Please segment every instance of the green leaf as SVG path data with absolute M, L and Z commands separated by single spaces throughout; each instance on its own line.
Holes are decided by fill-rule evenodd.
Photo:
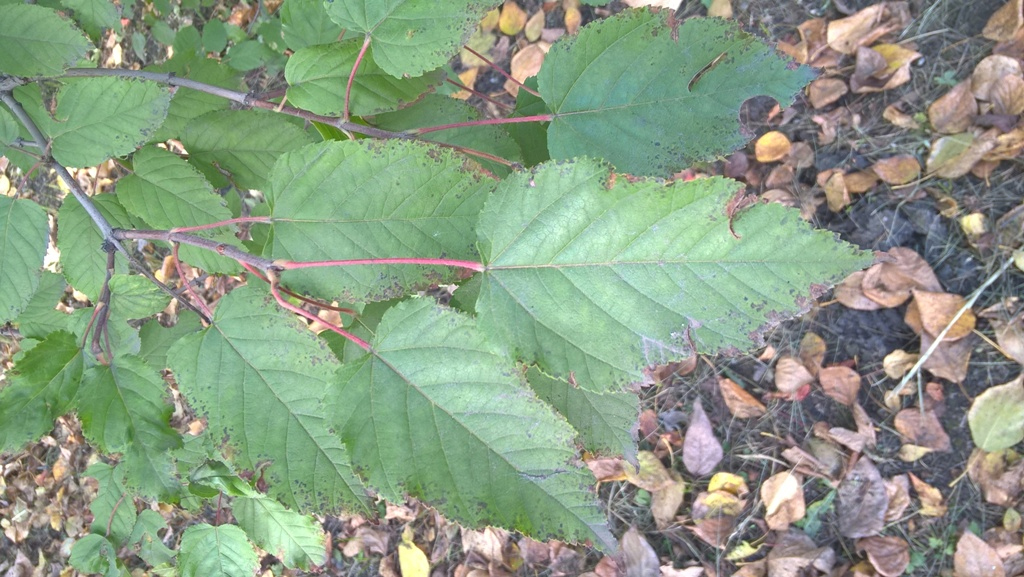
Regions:
M 224 60 L 230 67 L 236 70 L 245 72 L 254 70 L 261 67 L 278 68 L 283 65 L 282 57 L 265 44 L 257 40 L 246 40 L 232 45 L 228 50 Z
M 275 167 L 266 194 L 274 221 L 272 239 L 265 256 L 300 261 L 402 257 L 476 259 L 472 238 L 475 223 L 485 197 L 496 184 L 450 151 L 415 141 L 324 142 L 284 155 Z M 290 287 L 340 301 L 385 300 L 436 282 L 453 281 L 457 272 L 449 267 L 422 267 L 406 265 L 314 268 L 286 272 L 282 278 Z
M 118 199 L 128 212 L 142 219 L 150 226 L 162 229 L 202 225 L 230 219 L 232 215 L 222 197 L 216 194 L 207 180 L 187 162 L 171 152 L 150 145 L 138 151 L 133 157 L 134 173 L 120 179 L 117 187 Z M 180 247 L 179 256 L 183 261 L 213 273 L 231 274 L 239 272 L 240 268 L 235 261 L 207 250 L 185 245 Z M 226 228 L 209 231 L 199 231 L 194 233 L 229 245 L 240 246 L 240 241 Z
M 287 509 L 277 501 L 262 497 L 256 498 L 243 497 L 235 499 L 232 505 L 232 511 L 238 524 L 256 545 L 278 558 L 286 567 L 294 569 L 307 569 L 312 565 L 320 566 L 326 563 L 325 535 L 322 529 L 310 515 L 303 515 Z
M 183 534 L 178 557 L 178 566 L 182 577 L 235 577 L 253 575 L 257 569 L 259 560 L 243 531 L 235 525 L 212 526 L 204 523 L 189 527 Z
M 18 123 L 6 108 L 0 108 L 0 146 L 5 146 L 15 141 L 20 135 L 20 127 Z
M 63 312 L 56 310 L 56 306 L 63 297 L 66 285 L 64 278 L 60 275 L 44 270 L 40 278 L 39 286 L 15 322 L 22 336 L 26 338 L 43 339 L 52 332 L 67 328 L 70 316 Z
M 524 165 L 528 167 L 534 166 L 551 158 L 548 152 L 548 140 L 547 136 L 548 122 L 522 122 L 508 124 L 503 127 L 517 143 L 523 154 Z M 551 112 L 543 100 L 526 90 L 520 89 L 517 96 L 515 111 L 511 117 L 524 117 L 550 114 Z M 526 79 L 524 85 L 532 90 L 537 91 L 537 77 L 533 76 Z
M 46 211 L 36 203 L 25 199 L 15 199 L 5 196 L 0 196 L 0 323 L 12 320 L 18 316 L 27 304 L 38 286 L 44 257 L 49 236 L 49 230 Z
M 69 79 L 58 93 L 55 120 L 48 123 L 45 131 L 53 139 L 52 152 L 55 159 L 66 166 L 85 167 L 96 165 L 114 156 L 126 155 L 145 143 L 166 117 L 171 95 L 170 88 L 153 82 L 107 77 Z
M 742 146 L 751 136 L 740 131 L 739 112 L 742 103 L 753 96 L 768 95 L 785 107 L 815 75 L 805 66 L 794 69 L 770 48 L 724 19 L 689 19 L 680 24 L 671 11 L 630 10 L 586 26 L 575 37 L 567 37 L 552 46 L 538 75 L 539 91 L 555 116 L 548 129 L 548 143 L 552 158 L 569 158 L 583 154 L 604 157 L 622 172 L 667 176 L 700 160 L 708 160 Z
M 223 51 L 227 45 L 227 31 L 224 23 L 220 20 L 214 18 L 207 21 L 203 26 L 202 35 L 203 50 L 208 53 L 219 53 Z
M 166 120 L 151 138 L 151 142 L 160 142 L 170 139 L 179 139 L 188 122 L 197 117 L 210 112 L 229 109 L 231 103 L 227 99 L 188 88 L 178 87 L 172 98 Z M 162 64 L 145 68 L 149 71 L 162 72 L 172 72 L 177 76 L 231 90 L 240 91 L 247 90 L 238 73 L 226 65 L 208 58 L 177 62 L 173 59 Z
M 117 566 L 116 549 L 103 535 L 93 533 L 85 535 L 76 541 L 72 547 L 69 562 L 72 566 L 86 574 L 101 574 L 107 577 L 118 577 L 121 573 Z
M 136 510 L 131 496 L 127 494 L 124 484 L 124 467 L 114 467 L 102 462 L 92 464 L 83 474 L 94 478 L 99 482 L 99 490 L 90 504 L 90 510 L 93 515 L 93 522 L 90 529 L 92 533 L 105 536 L 113 543 L 119 546 L 125 545 L 136 523 Z
M 182 137 L 182 142 L 190 154 L 189 160 L 218 188 L 226 186 L 229 182 L 218 169 L 231 173 L 234 184 L 241 188 L 264 189 L 270 169 L 281 154 L 310 143 L 311 139 L 306 133 L 286 119 L 269 111 L 222 110 L 205 114 L 194 119 L 185 127 Z
M 976 446 L 984 451 L 993 452 L 1009 448 L 1024 440 L 1024 380 L 1020 377 L 1010 382 L 988 388 L 974 400 L 968 413 L 968 420 L 973 440 Z
M 112 294 L 111 307 L 118 310 L 121 316 L 130 319 L 144 319 L 154 315 L 166 308 L 170 297 L 147 279 L 138 275 L 113 275 L 109 283 L 109 287 Z
M 74 11 L 75 18 L 94 41 L 99 39 L 104 29 L 112 29 L 116 32 L 121 33 L 121 26 L 120 15 L 116 6 L 109 0 L 60 0 L 63 6 Z
M 138 544 L 139 548 L 138 555 L 149 565 L 155 567 L 162 564 L 170 564 L 177 553 L 163 544 L 158 534 L 160 530 L 167 528 L 167 525 L 160 513 L 151 509 L 145 509 L 139 514 L 129 541 L 129 545 Z
M 526 375 L 528 383 L 539 398 L 551 405 L 562 414 L 579 434 L 585 448 L 593 453 L 621 455 L 631 462 L 636 462 L 637 448 L 633 433 L 637 427 L 640 409 L 638 396 L 631 392 L 618 392 L 596 393 L 571 384 L 567 381 L 549 376 L 535 367 L 530 367 Z
M 286 0 L 280 10 L 283 38 L 289 48 L 296 51 L 309 46 L 320 44 L 327 44 L 338 40 L 342 32 L 342 28 L 326 16 L 323 0 Z
M 68 195 L 58 212 L 59 223 L 57 245 L 61 253 L 62 270 L 69 284 L 95 301 L 98 297 L 106 276 L 107 255 L 103 249 L 104 239 L 82 206 Z M 129 217 L 114 195 L 103 194 L 92 197 L 93 204 L 114 228 L 133 228 Z M 115 273 L 127 273 L 127 263 L 122 255 L 118 254 L 115 257 Z
M 181 446 L 181 437 L 167 424 L 174 407 L 165 402 L 166 385 L 157 371 L 135 356 L 116 356 L 109 366 L 99 365 L 86 370 L 77 404 L 83 430 L 87 438 L 106 452 L 126 452 L 124 463 L 129 485 L 141 495 L 172 502 L 180 487 L 173 475 L 173 464 L 168 451 Z
M 487 11 L 499 3 L 494 0 L 449 0 L 441 3 L 430 0 L 326 0 L 328 17 L 350 32 L 369 34 L 372 39 L 371 49 L 376 61 L 385 72 L 396 77 L 407 75 L 415 77 L 444 65 L 467 39 Z
M 139 334 L 141 341 L 141 346 L 138 355 L 154 368 L 162 369 L 168 367 L 167 358 L 167 353 L 171 346 L 184 336 L 198 332 L 202 329 L 202 325 L 197 314 L 188 311 L 179 312 L 177 323 L 172 327 L 163 327 L 156 318 L 147 322 L 140 328 Z
M 7 374 L 8 383 L 0 391 L 0 452 L 20 450 L 25 444 L 36 440 L 53 428 L 55 419 L 67 412 L 76 397 L 82 376 L 83 360 L 74 336 L 62 331 L 53 333 L 25 354 L 13 370 Z
M 61 17 L 52 9 L 26 4 L 0 5 L 0 46 L 5 47 L 0 53 L 0 72 L 15 76 L 33 77 L 38 76 L 56 76 L 62 74 L 66 68 L 84 58 L 91 45 L 87 38 L 69 21 Z
M 342 42 L 311 46 L 297 50 L 289 59 L 285 69 L 285 76 L 288 83 L 287 98 L 292 105 L 323 115 L 338 116 L 343 114 L 347 82 L 363 42 L 359 38 Z M 368 52 L 362 60 L 352 85 L 350 100 L 350 114 L 360 116 L 395 110 L 412 102 L 444 81 L 444 72 L 436 70 L 418 77 L 406 79 L 394 77 L 381 70 Z
M 428 93 L 417 103 L 398 111 L 377 115 L 373 123 L 380 128 L 393 131 L 403 131 L 415 128 L 479 120 L 483 117 L 476 108 L 462 101 L 447 97 Z M 427 133 L 423 139 L 457 146 L 491 154 L 512 162 L 520 162 L 523 157 L 519 147 L 503 126 L 493 125 L 473 126 Z M 469 156 L 496 175 L 505 176 L 512 171 L 507 165 L 487 160 L 471 155 Z
M 758 204 L 729 219 L 726 205 L 744 186 L 728 179 L 712 178 L 666 184 L 658 180 L 612 179 L 608 166 L 590 159 L 567 163 L 548 163 L 503 181 L 486 205 L 479 222 L 480 245 L 487 267 L 477 308 L 482 328 L 513 347 L 514 355 L 556 377 L 567 378 L 572 370 L 580 386 L 598 392 L 620 390 L 627 384 L 642 380 L 644 368 L 698 353 L 748 349 L 758 345 L 767 329 L 810 307 L 810 295 L 871 262 L 871 256 L 801 222 L 798 214 L 777 204 Z M 737 237 L 730 232 L 730 219 Z
M 167 355 L 182 392 L 196 411 L 207 416 L 210 431 L 233 447 L 231 458 L 238 467 L 255 470 L 267 461 L 266 476 L 272 495 L 299 509 L 333 510 L 343 505 L 367 511 L 369 507 L 361 484 L 352 471 L 346 450 L 329 429 L 321 404 L 339 362 L 311 331 L 253 287 L 237 288 L 218 302 L 212 327 L 181 339 Z
M 212 498 L 223 492 L 226 496 L 237 497 L 255 497 L 260 494 L 242 479 L 226 464 L 218 460 L 208 460 L 189 474 L 190 491 L 206 498 Z
M 417 299 L 398 304 L 386 313 L 377 328 L 370 354 L 346 365 L 339 371 L 335 410 L 337 427 L 369 484 L 391 501 L 401 501 L 407 496 L 417 497 L 451 518 L 471 527 L 490 525 L 512 528 L 539 539 L 557 536 L 576 542 L 592 540 L 611 549 L 615 545 L 590 486 L 594 478 L 578 464 L 572 428 L 522 385 L 514 367 L 503 352 L 493 347 L 471 318 L 437 305 L 429 299 Z

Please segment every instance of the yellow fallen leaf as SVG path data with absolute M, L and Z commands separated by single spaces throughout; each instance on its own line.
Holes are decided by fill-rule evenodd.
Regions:
M 917 445 L 909 444 L 903 444 L 898 453 L 898 458 L 905 462 L 914 462 L 933 452 L 933 449 Z
M 731 3 L 731 0 L 711 0 L 711 4 L 708 8 L 707 16 L 714 17 L 729 19 L 733 17 L 733 11 Z
M 543 10 L 539 10 L 530 17 L 525 26 L 524 31 L 524 35 L 529 42 L 536 42 L 540 37 L 543 31 L 545 22 L 545 14 Z
M 785 158 L 791 150 L 792 144 L 786 135 L 778 131 L 770 131 L 758 139 L 755 145 L 755 155 L 758 161 L 763 163 L 767 163 L 779 161 Z
M 399 565 L 402 577 L 429 577 L 430 573 L 430 564 L 424 552 L 416 546 L 413 540 L 413 531 L 410 525 L 406 525 L 402 534 L 402 540 L 398 547 L 398 553 Z
M 716 491 L 725 491 L 739 497 L 742 497 L 749 493 L 749 489 L 743 477 L 732 473 L 724 472 L 719 472 L 714 475 L 709 482 L 708 488 L 708 492 L 712 493 Z
M 545 56 L 551 45 L 546 42 L 541 41 L 527 46 L 513 56 L 511 63 L 511 76 L 520 82 L 524 82 L 528 78 L 537 74 L 543 62 Z M 512 96 L 518 95 L 519 85 L 511 81 L 506 81 L 504 87 Z
M 490 31 L 494 29 L 498 26 L 500 15 L 500 10 L 496 8 L 491 10 L 485 15 L 480 24 L 480 28 L 485 31 Z
M 498 23 L 498 28 L 502 33 L 510 36 L 514 36 L 524 29 L 528 19 L 528 14 L 515 2 L 511 0 L 506 0 L 502 8 Z
M 458 74 L 459 82 L 464 86 L 471 88 L 474 86 L 480 68 L 475 68 L 470 68 Z M 468 90 L 460 89 L 460 90 L 452 94 L 452 98 L 463 100 L 467 100 L 472 95 Z
M 920 164 L 914 156 L 908 155 L 900 155 L 883 159 L 876 162 L 871 168 L 883 182 L 892 185 L 901 185 L 909 183 L 913 181 L 919 177 L 921 170 Z

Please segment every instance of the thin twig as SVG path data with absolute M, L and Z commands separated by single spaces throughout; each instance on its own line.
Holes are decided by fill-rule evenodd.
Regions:
M 919 359 L 914 365 L 903 377 L 899 385 L 886 395 L 887 400 L 896 397 L 917 374 L 963 315 L 971 309 L 982 293 L 998 279 L 1014 262 L 1012 257 L 1007 259 L 1000 268 L 986 279 L 984 283 L 970 295 L 964 304 L 952 318 L 946 326 L 936 337 L 928 349 L 921 354 Z
M 350 112 L 351 92 L 357 72 L 371 42 L 371 37 L 368 33 L 365 37 L 364 42 L 357 56 L 350 73 L 347 81 L 344 98 L 343 115 L 342 120 L 347 122 L 350 118 Z

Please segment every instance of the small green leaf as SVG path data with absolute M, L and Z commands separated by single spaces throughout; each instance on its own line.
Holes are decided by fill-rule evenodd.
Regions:
M 72 547 L 69 563 L 78 570 L 88 574 L 101 574 L 107 577 L 117 577 L 122 574 L 117 566 L 116 549 L 103 535 L 93 533 L 85 535 L 76 541 Z
M 171 95 L 170 88 L 153 82 L 107 77 L 69 79 L 57 94 L 56 118 L 44 130 L 53 139 L 52 150 L 54 158 L 66 166 L 85 167 L 98 164 L 113 156 L 126 155 L 145 143 L 166 117 Z
M 311 516 L 297 513 L 286 508 L 275 500 L 263 497 L 242 497 L 234 500 L 232 510 L 238 524 L 256 545 L 278 558 L 286 567 L 294 569 L 307 569 L 311 566 L 318 566 L 326 564 L 325 534 L 322 529 Z
M 286 0 L 280 10 L 283 38 L 289 48 L 296 51 L 309 46 L 334 42 L 338 40 L 342 32 L 342 27 L 326 17 L 323 0 Z
M 116 308 L 121 315 L 129 319 L 143 319 L 154 315 L 166 308 L 170 297 L 147 279 L 138 275 L 113 275 L 108 284 L 112 294 L 111 307 Z
M 0 147 L 5 146 L 15 141 L 20 135 L 20 127 L 18 123 L 6 108 L 0 108 Z
M 136 523 L 136 510 L 131 496 L 127 494 L 124 484 L 124 470 L 122 466 L 114 467 L 102 462 L 97 462 L 89 467 L 83 474 L 96 479 L 99 484 L 99 490 L 90 504 L 93 520 L 90 531 L 95 534 L 105 536 L 112 542 L 120 546 L 125 545 Z
M 1019 377 L 1013 381 L 1000 385 L 990 387 L 976 397 L 968 413 L 968 421 L 975 445 L 984 451 L 993 452 L 1009 448 L 1024 440 L 1024 377 Z
M 415 128 L 479 120 L 482 116 L 476 108 L 462 101 L 434 94 L 427 94 L 419 102 L 397 111 L 377 115 L 373 121 L 375 125 L 386 130 L 403 131 Z M 428 133 L 424 136 L 425 140 L 448 144 L 488 153 L 509 161 L 518 162 L 522 161 L 522 151 L 503 126 L 495 125 L 471 126 Z M 477 157 L 470 154 L 472 158 L 496 175 L 505 176 L 511 172 L 509 166 Z
M 376 61 L 385 72 L 396 77 L 407 75 L 414 77 L 443 66 L 466 40 L 487 11 L 499 3 L 495 0 L 448 0 L 440 3 L 430 0 L 326 0 L 327 12 L 331 19 L 349 32 L 369 34 L 372 39 L 372 52 Z
M 264 189 L 270 169 L 281 154 L 310 143 L 311 139 L 304 131 L 279 115 L 266 111 L 223 110 L 205 114 L 194 119 L 185 127 L 182 137 L 182 142 L 190 154 L 189 160 L 218 188 L 226 186 L 228 181 L 219 170 L 224 170 L 231 174 L 233 182 L 241 188 Z
M 272 495 L 299 509 L 333 510 L 343 505 L 362 510 L 370 509 L 361 483 L 352 471 L 345 448 L 330 431 L 321 404 L 339 362 L 309 329 L 255 288 L 248 286 L 234 290 L 218 302 L 212 326 L 180 340 L 167 354 L 181 391 L 195 410 L 207 417 L 211 434 L 226 439 L 232 450 L 231 460 L 240 468 L 254 470 L 269 461 L 265 471 Z
M 515 174 L 501 183 L 481 214 L 478 230 L 487 268 L 476 309 L 483 329 L 511 345 L 516 356 L 554 376 L 567 379 L 572 370 L 580 387 L 599 392 L 620 390 L 629 383 L 641 381 L 646 367 L 680 359 L 695 352 L 750 349 L 758 344 L 767 328 L 810 307 L 810 294 L 871 262 L 871 256 L 833 239 L 831 233 L 813 230 L 793 212 L 777 204 L 757 204 L 730 218 L 726 207 L 743 185 L 720 177 L 667 184 L 661 181 L 613 179 L 607 165 L 587 159 L 564 163 L 548 162 L 527 173 Z
M 484 198 L 496 184 L 450 151 L 419 142 L 362 140 L 354 142 L 323 142 L 282 156 L 275 167 L 265 195 L 274 221 L 272 239 L 264 256 L 301 261 L 403 257 L 467 259 L 477 258 L 471 235 Z M 282 278 L 292 288 L 345 302 L 389 299 L 436 282 L 453 281 L 457 272 L 449 267 L 421 267 L 408 265 L 327 267 L 287 271 Z
M 429 299 L 416 299 L 391 307 L 378 325 L 370 354 L 344 366 L 338 373 L 338 386 L 334 401 L 337 427 L 367 482 L 388 499 L 396 502 L 413 495 L 464 525 L 475 527 L 491 525 L 513 528 L 540 540 L 556 536 L 576 542 L 590 540 L 610 548 L 615 545 L 591 488 L 592 475 L 578 464 L 572 428 L 523 386 L 507 354 L 493 347 L 471 318 L 439 306 Z
M 219 53 L 223 51 L 227 45 L 227 31 L 223 22 L 215 18 L 207 21 L 202 30 L 202 41 L 204 51 L 208 53 Z
M 739 113 L 741 104 L 754 96 L 768 95 L 785 107 L 815 75 L 806 65 L 795 69 L 772 49 L 727 21 L 716 19 L 675 20 L 672 11 L 629 10 L 585 26 L 577 36 L 567 36 L 551 48 L 538 75 L 539 92 L 555 116 L 548 129 L 548 143 L 552 158 L 560 159 L 583 155 L 604 157 L 619 170 L 630 174 L 667 176 L 700 160 L 708 160 L 742 146 L 752 136 L 740 130 Z
M 5 196 L 0 196 L 0 323 L 12 320 L 18 316 L 25 307 L 38 286 L 49 233 L 46 211 L 36 203 L 25 199 L 15 199 Z
M 63 6 L 74 11 L 75 18 L 92 39 L 97 40 L 105 29 L 112 29 L 116 32 L 121 33 L 121 22 L 117 7 L 109 0 L 60 0 Z
M 285 68 L 285 76 L 289 86 L 287 93 L 288 101 L 295 106 L 323 115 L 336 116 L 343 114 L 347 82 L 362 45 L 362 40 L 355 39 L 342 42 L 311 46 L 300 49 L 291 56 Z M 382 71 L 368 53 L 362 60 L 352 86 L 350 101 L 350 113 L 359 116 L 374 114 L 398 109 L 414 101 L 425 93 L 443 82 L 444 74 L 438 70 L 410 79 L 397 78 Z
M 636 462 L 637 447 L 633 432 L 637 427 L 639 415 L 639 397 L 633 392 L 618 392 L 596 393 L 574 385 L 565 380 L 555 378 L 545 374 L 535 367 L 531 367 L 526 374 L 528 383 L 540 399 L 553 406 L 578 432 L 585 448 L 593 453 L 621 455 L 631 462 Z
M 53 428 L 55 419 L 67 412 L 77 395 L 83 371 L 83 360 L 74 336 L 62 331 L 53 333 L 25 354 L 12 371 L 7 374 L 7 384 L 0 391 L 0 452 L 16 451 L 45 434 Z
M 30 4 L 12 4 L 0 6 L 0 46 L 4 47 L 0 52 L 0 72 L 15 76 L 31 77 L 40 76 L 56 76 L 62 74 L 66 68 L 84 58 L 91 44 L 82 32 L 52 9 Z
M 229 48 L 224 60 L 228 65 L 236 70 L 246 72 L 265 66 L 270 67 L 279 65 L 280 56 L 264 43 L 257 40 L 247 40 L 234 44 Z
M 153 146 L 148 146 L 139 150 L 133 157 L 134 174 L 127 175 L 118 182 L 118 199 L 128 212 L 142 219 L 150 226 L 163 229 L 202 225 L 230 219 L 232 215 L 223 199 L 215 193 L 211 185 L 195 168 L 172 152 Z M 231 274 L 241 271 L 237 262 L 204 249 L 182 245 L 179 256 L 183 261 L 213 273 Z M 240 241 L 226 228 L 194 233 L 229 245 L 240 246 Z
M 56 306 L 63 296 L 67 284 L 62 276 L 48 271 L 43 271 L 40 280 L 39 286 L 15 322 L 22 336 L 28 338 L 43 339 L 52 332 L 68 328 L 69 314 L 56 310 Z
M 259 560 L 252 546 L 241 529 L 234 525 L 212 526 L 204 523 L 189 527 L 183 534 L 178 557 L 178 566 L 182 577 L 236 577 L 253 575 L 257 569 Z
M 106 276 L 107 255 L 103 249 L 104 239 L 82 206 L 68 195 L 58 212 L 59 223 L 57 245 L 61 253 L 62 270 L 68 283 L 94 301 L 98 297 Z M 92 197 L 93 204 L 114 228 L 133 228 L 129 217 L 114 195 L 104 194 Z M 127 263 L 122 255 L 118 254 L 115 257 L 115 273 L 127 273 Z

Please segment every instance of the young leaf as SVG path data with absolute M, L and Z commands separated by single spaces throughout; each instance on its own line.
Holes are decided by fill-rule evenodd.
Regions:
M 311 566 L 323 565 L 326 561 L 325 536 L 323 531 L 311 516 L 297 513 L 286 508 L 277 501 L 262 497 L 257 498 L 239 497 L 232 503 L 232 511 L 239 525 L 258 547 L 276 556 L 287 568 L 307 569 Z
M 567 379 L 571 370 L 580 386 L 594 391 L 613 391 L 641 379 L 644 367 L 677 359 L 692 353 L 752 348 L 768 328 L 810 306 L 809 292 L 868 264 L 872 257 L 807 226 L 796 214 L 777 204 L 759 204 L 729 218 L 726 205 L 743 186 L 727 179 L 713 178 L 667 184 L 653 180 L 613 179 L 607 166 L 591 159 L 565 163 L 545 163 L 529 173 L 516 174 L 502 182 L 485 207 L 478 226 L 481 250 L 487 264 L 477 308 L 482 329 L 512 344 L 515 355 L 553 375 Z
M 182 577 L 233 577 L 253 575 L 258 567 L 259 559 L 242 530 L 234 525 L 213 526 L 204 523 L 189 527 L 183 534 L 178 555 L 178 566 Z
M 118 577 L 122 574 L 117 565 L 116 548 L 105 538 L 99 534 L 92 533 L 83 536 L 75 542 L 72 547 L 69 562 L 73 567 L 87 574 L 100 574 L 106 577 Z
M 63 6 L 74 11 L 75 18 L 92 39 L 98 40 L 104 29 L 112 29 L 117 32 L 121 32 L 121 22 L 117 7 L 109 0 L 60 0 Z
M 399 303 L 385 314 L 377 328 L 370 354 L 344 366 L 338 373 L 339 386 L 333 397 L 336 425 L 368 483 L 389 500 L 400 501 L 410 494 L 469 527 L 494 525 L 512 528 L 537 538 L 559 537 L 577 542 L 587 540 L 609 547 L 614 543 L 589 485 L 593 478 L 576 463 L 573 429 L 521 384 L 514 367 L 504 353 L 491 346 L 470 317 L 439 306 L 426 298 Z
M 246 286 L 233 291 L 219 301 L 211 327 L 180 340 L 167 354 L 181 390 L 193 408 L 207 417 L 210 429 L 219 437 L 225 437 L 233 450 L 232 459 L 238 467 L 253 470 L 270 461 L 265 471 L 271 494 L 294 508 L 324 510 L 346 507 L 369 510 L 362 483 L 353 474 L 345 448 L 330 431 L 320 405 L 339 362 L 313 334 L 256 288 Z
M 90 510 L 93 515 L 93 522 L 89 530 L 94 534 L 105 536 L 110 542 L 119 546 L 124 545 L 131 534 L 137 518 L 135 506 L 130 495 L 127 495 L 124 485 L 124 467 L 114 467 L 102 462 L 97 462 L 89 467 L 83 474 L 96 479 L 99 484 L 99 490 L 90 504 Z
M 296 51 L 289 59 L 285 69 L 285 77 L 289 85 L 287 92 L 288 101 L 295 106 L 323 115 L 335 116 L 343 114 L 346 87 L 350 74 L 362 45 L 362 40 L 354 39 L 343 42 L 311 46 Z M 426 92 L 443 82 L 444 72 L 438 70 L 410 79 L 397 78 L 382 71 L 369 53 L 362 60 L 352 86 L 350 101 L 350 113 L 359 116 L 374 114 L 398 109 L 414 101 Z
M 83 369 L 82 357 L 74 336 L 67 332 L 54 332 L 28 352 L 17 364 L 15 369 L 7 375 L 8 383 L 0 391 L 0 452 L 20 450 L 24 444 L 37 439 L 52 429 L 56 418 L 64 414 L 70 407 L 78 391 Z
M 43 271 L 38 287 L 15 322 L 21 335 L 27 338 L 44 339 L 52 332 L 66 329 L 68 326 L 69 314 L 56 310 L 56 306 L 63 296 L 67 284 L 62 276 L 48 271 Z
M 254 110 L 222 110 L 208 113 L 195 118 L 186 125 L 181 140 L 190 154 L 189 159 L 218 189 L 230 183 L 220 171 L 230 172 L 234 184 L 242 188 L 262 189 L 266 184 L 267 175 L 277 158 L 284 153 L 310 143 L 311 139 L 304 131 L 283 117 L 266 111 Z
M 482 116 L 477 109 L 467 103 L 451 98 L 434 94 L 427 94 L 419 102 L 397 111 L 378 115 L 372 120 L 375 125 L 386 130 L 399 131 L 429 126 L 479 120 Z M 521 161 L 523 155 L 518 146 L 503 126 L 494 125 L 467 127 L 427 133 L 424 139 L 463 147 L 488 153 L 510 161 Z M 506 165 L 472 156 L 483 166 L 495 174 L 501 176 L 507 176 L 512 170 Z
M 342 32 L 342 27 L 326 17 L 324 3 L 320 0 L 287 0 L 280 9 L 283 38 L 288 47 L 294 51 L 310 46 L 321 44 L 327 44 L 338 40 Z
M 475 222 L 485 199 L 495 183 L 452 152 L 423 143 L 406 141 L 365 141 L 325 142 L 284 155 L 275 167 L 265 195 L 274 221 L 272 239 L 264 254 L 270 258 L 304 261 L 401 257 L 471 259 L 477 257 L 472 241 Z M 339 301 L 384 300 L 427 285 L 456 279 L 456 272 L 450 267 L 425 267 L 393 265 L 316 268 L 288 271 L 282 277 L 290 287 Z
M 639 397 L 632 392 L 617 392 L 597 393 L 572 385 L 567 380 L 553 378 L 534 367 L 530 367 L 526 375 L 528 383 L 540 399 L 553 406 L 578 431 L 584 447 L 590 452 L 623 456 L 627 461 L 636 462 L 637 448 L 634 436 L 639 416 Z
M 146 142 L 163 121 L 166 116 L 171 96 L 170 88 L 153 82 L 107 77 L 68 79 L 57 95 L 56 120 L 45 123 L 40 127 L 53 139 L 52 152 L 55 159 L 67 166 L 85 167 L 98 164 L 113 156 L 120 156 L 130 153 Z
M 69 21 L 59 16 L 54 10 L 31 4 L 11 4 L 0 6 L 0 46 L 5 47 L 0 53 L 0 73 L 23 77 L 56 76 L 64 72 L 67 67 L 84 58 L 91 45 L 87 38 Z
M 173 153 L 150 145 L 138 151 L 133 157 L 134 173 L 121 178 L 117 187 L 118 199 L 128 212 L 142 219 L 152 227 L 167 229 L 178 227 L 194 226 L 227 220 L 232 216 L 223 199 L 215 193 L 208 181 L 193 167 Z M 210 272 L 228 274 L 235 273 L 240 270 L 236 262 L 206 250 L 188 246 L 181 246 L 179 255 L 182 260 Z M 226 244 L 238 246 L 240 243 L 227 227 L 204 235 Z
M 12 320 L 18 316 L 27 304 L 38 286 L 49 233 L 46 211 L 36 203 L 25 199 L 15 199 L 5 196 L 0 196 L 0 323 Z
M 107 256 L 103 249 L 103 237 L 80 203 L 70 197 L 66 198 L 58 212 L 59 223 L 57 245 L 61 253 L 61 261 L 63 273 L 69 284 L 93 300 L 98 297 L 106 276 Z M 105 194 L 92 197 L 92 202 L 112 226 L 122 228 L 133 228 L 129 217 L 114 195 Z M 118 254 L 115 257 L 115 273 L 127 273 L 127 263 L 122 255 Z
M 740 130 L 739 111 L 744 100 L 764 94 L 786 106 L 815 75 L 807 66 L 794 69 L 772 49 L 727 21 L 716 19 L 675 20 L 672 11 L 629 10 L 584 27 L 577 36 L 563 39 L 551 48 L 538 75 L 539 92 L 555 116 L 548 129 L 548 144 L 552 158 L 569 158 L 583 154 L 604 157 L 622 172 L 667 176 L 700 160 L 707 160 L 740 147 L 751 138 Z
M 326 0 L 328 17 L 351 33 L 365 33 L 372 37 L 371 49 L 376 61 L 385 72 L 397 78 L 406 75 L 414 77 L 443 66 L 455 53 L 487 11 L 499 3 L 495 0 L 450 0 L 440 3 L 430 0 Z

